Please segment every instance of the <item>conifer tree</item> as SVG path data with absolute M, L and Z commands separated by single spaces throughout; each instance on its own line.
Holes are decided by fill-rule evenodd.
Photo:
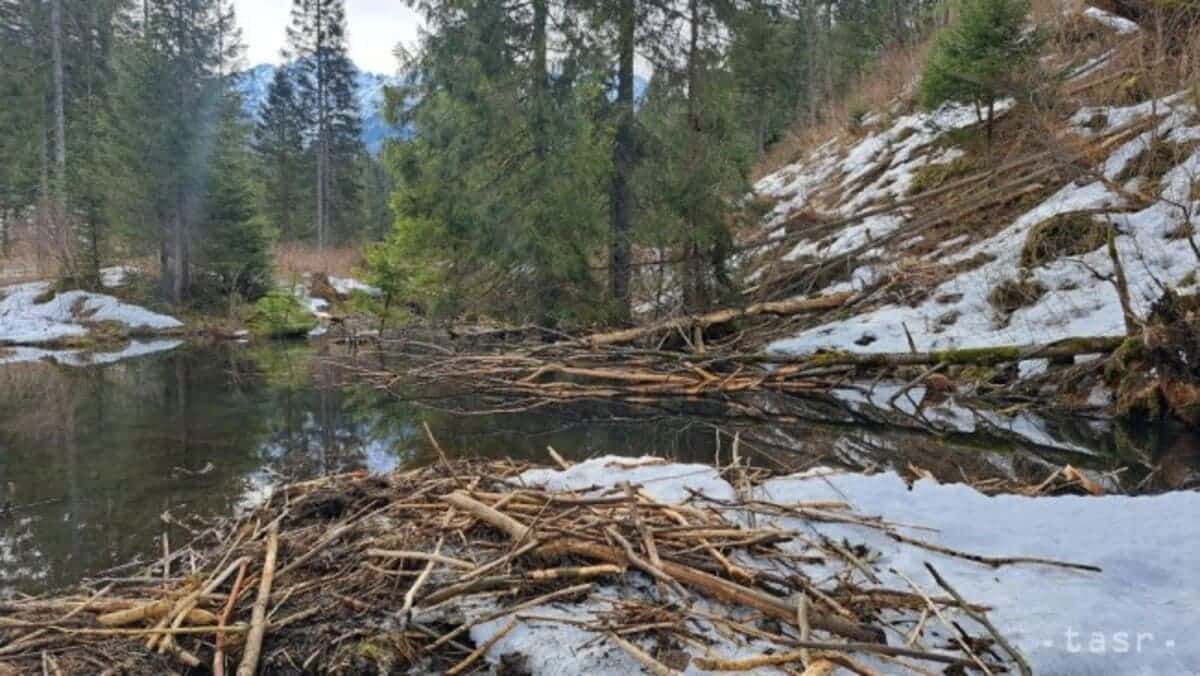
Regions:
M 492 308 L 513 316 L 552 323 L 574 314 L 598 315 L 603 309 L 590 267 L 604 224 L 607 142 L 597 121 L 597 108 L 604 103 L 604 72 L 593 68 L 564 23 L 550 24 L 552 16 L 564 16 L 547 3 L 493 2 L 424 2 L 427 24 L 431 29 L 411 64 L 409 86 L 388 96 L 392 122 L 416 130 L 412 142 L 392 145 L 388 157 L 399 186 L 392 203 L 397 215 L 396 230 L 409 234 L 394 241 L 422 248 L 408 253 L 415 258 L 425 257 L 459 283 L 471 283 L 482 273 L 508 276 L 524 293 L 509 299 L 510 306 Z M 557 64 L 550 61 L 551 52 L 560 56 Z
M 1029 0 L 962 0 L 959 22 L 939 36 L 920 85 L 922 102 L 930 109 L 951 100 L 974 104 L 981 121 L 986 121 L 989 146 L 992 138 L 995 104 L 997 100 L 1015 93 L 1020 73 L 1029 63 L 1033 53 L 1033 38 L 1024 33 L 1025 19 L 1029 11 Z
M 299 101 L 290 67 L 279 67 L 275 71 L 265 102 L 255 126 L 253 141 L 261 185 L 261 209 L 263 214 L 277 230 L 282 240 L 293 240 L 307 233 L 302 225 L 312 211 L 303 206 L 310 193 L 307 189 L 311 175 L 311 156 L 305 151 L 306 111 Z
M 143 29 L 121 55 L 119 85 L 108 122 L 114 140 L 110 214 L 130 226 L 133 237 L 158 245 L 164 297 L 171 303 L 181 304 L 190 296 L 194 241 L 201 221 L 211 156 L 229 82 L 222 74 L 241 45 L 228 27 L 235 25 L 231 13 L 219 3 L 203 0 L 147 0 Z
M 255 301 L 269 291 L 271 284 L 271 264 L 270 237 L 262 219 L 256 216 L 251 188 L 247 135 L 238 118 L 238 103 L 232 95 L 226 102 L 207 178 L 200 264 L 218 283 L 220 292 L 225 295 L 236 294 L 246 301 Z
M 316 171 L 316 200 L 315 225 L 318 247 L 323 247 L 336 235 L 347 236 L 355 221 L 360 190 L 356 159 L 362 151 L 360 113 L 355 93 L 356 70 L 348 55 L 344 0 L 294 0 L 285 56 L 293 61 L 300 99 L 307 112 L 311 145 Z

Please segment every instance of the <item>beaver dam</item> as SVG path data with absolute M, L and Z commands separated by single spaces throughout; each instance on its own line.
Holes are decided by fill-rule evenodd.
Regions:
M 1171 537 L 1156 534 L 1155 524 L 1200 508 L 1196 495 L 1179 493 L 1150 498 L 985 496 L 966 486 L 923 481 L 910 486 L 891 473 L 871 476 L 818 469 L 782 477 L 747 466 L 734 446 L 723 466 L 609 457 L 573 464 L 549 449 L 550 468 L 514 461 L 439 460 L 425 467 L 377 476 L 358 471 L 280 487 L 262 507 L 239 518 L 193 525 L 191 543 L 163 551 L 157 561 L 110 570 L 69 593 L 18 598 L 2 604 L 0 673 L 601 673 L 1070 673 L 1090 665 L 1153 665 L 1164 674 L 1197 662 L 1200 652 L 1176 642 L 1195 631 L 1196 585 L 1181 573 L 1188 567 L 1162 564 L 1173 544 L 1200 535 L 1193 520 L 1173 523 Z M 1151 634 L 1133 654 L 1135 634 L 1113 634 L 1112 628 Z M 1137 538 L 1116 538 L 1121 528 L 1142 528 Z

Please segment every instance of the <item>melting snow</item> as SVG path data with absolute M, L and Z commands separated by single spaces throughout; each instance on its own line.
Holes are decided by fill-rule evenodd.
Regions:
M 1094 7 L 1089 7 L 1082 12 L 1086 16 L 1100 23 L 1122 35 L 1134 33 L 1139 31 L 1140 27 L 1134 22 L 1101 9 Z
M 153 331 L 164 331 L 182 328 L 182 323 L 172 317 L 152 312 L 144 308 L 128 304 L 110 296 L 82 291 L 70 291 L 57 294 L 47 302 L 39 303 L 35 301 L 51 287 L 45 282 L 34 282 L 0 289 L 0 344 L 38 345 L 87 334 L 86 322 L 117 321 L 132 330 Z
M 821 471 L 770 480 L 755 490 L 759 497 L 782 504 L 831 500 L 850 502 L 861 514 L 883 516 L 905 535 L 953 549 L 981 555 L 1042 557 L 1101 566 L 1103 573 L 1088 573 L 1041 565 L 1021 564 L 993 567 L 896 542 L 877 530 L 853 525 L 806 522 L 776 517 L 771 525 L 758 514 L 758 527 L 770 526 L 867 546 L 881 555 L 875 566 L 885 588 L 908 589 L 898 570 L 930 593 L 938 590 L 923 565 L 930 561 L 967 599 L 990 606 L 989 618 L 1028 658 L 1035 673 L 1111 675 L 1196 673 L 1200 668 L 1200 645 L 1191 639 L 1200 631 L 1200 586 L 1192 572 L 1193 556 L 1183 544 L 1200 540 L 1200 521 L 1182 517 L 1200 511 L 1200 493 L 1178 493 L 1152 497 L 988 497 L 967 486 L 920 481 L 910 487 L 894 473 L 868 476 Z M 727 501 L 736 491 L 710 467 L 605 457 L 578 464 L 566 471 L 536 470 L 521 476 L 525 482 L 553 489 L 611 488 L 623 482 L 641 483 L 661 500 L 685 499 L 694 491 Z M 586 673 L 595 674 L 640 673 L 640 668 L 624 653 L 581 627 L 524 619 L 485 654 L 492 664 L 511 652 L 525 654 L 532 674 Z M 615 586 L 603 586 L 584 602 L 559 603 L 526 610 L 526 614 L 586 620 L 618 599 L 654 594 L 649 581 L 639 587 L 636 574 Z M 752 641 L 737 645 L 708 626 L 697 626 L 717 654 L 734 657 L 762 652 Z M 489 639 L 512 619 L 506 617 L 473 627 L 470 635 L 477 645 Z M 808 563 L 805 571 L 814 579 L 823 579 L 832 569 Z M 467 614 L 479 618 L 496 608 L 485 604 Z M 890 674 L 889 666 L 863 657 L 864 663 Z M 971 620 L 953 614 L 955 620 L 972 627 Z M 783 546 L 803 549 L 799 539 Z M 745 518 L 738 510 L 730 510 L 730 518 Z M 899 644 L 904 638 L 893 634 L 889 642 Z M 702 673 L 692 666 L 685 673 Z

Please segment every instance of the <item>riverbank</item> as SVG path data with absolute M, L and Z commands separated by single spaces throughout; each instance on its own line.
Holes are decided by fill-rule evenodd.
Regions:
M 1184 640 L 1198 628 L 1191 612 L 1200 596 L 1176 543 L 1200 537 L 1171 516 L 1200 508 L 1200 495 L 1181 493 L 1149 498 L 988 498 L 970 488 L 917 481 L 911 489 L 894 474 L 867 476 L 819 470 L 779 477 L 738 463 L 725 467 L 606 457 L 544 468 L 515 462 L 437 462 L 426 468 L 376 476 L 354 473 L 281 487 L 263 506 L 239 518 L 215 522 L 150 566 L 120 569 L 72 593 L 6 602 L 0 663 L 25 671 L 48 660 L 66 673 L 92 673 L 100 661 L 125 673 L 158 673 L 186 666 L 206 669 L 223 659 L 228 672 L 249 654 L 264 671 L 515 673 L 702 673 L 725 670 L 771 673 L 920 673 L 954 666 L 1040 673 L 1082 669 L 1090 673 L 1178 673 L 1200 662 L 1200 654 Z

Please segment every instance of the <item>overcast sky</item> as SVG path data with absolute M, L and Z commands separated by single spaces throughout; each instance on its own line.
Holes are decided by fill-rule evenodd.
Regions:
M 359 67 L 368 71 L 389 74 L 396 70 L 397 64 L 392 52 L 398 42 L 412 47 L 418 35 L 419 17 L 403 0 L 346 0 L 348 21 L 350 55 Z M 280 51 L 284 44 L 293 0 L 233 0 L 246 45 L 248 66 L 265 62 L 276 63 L 280 61 Z

